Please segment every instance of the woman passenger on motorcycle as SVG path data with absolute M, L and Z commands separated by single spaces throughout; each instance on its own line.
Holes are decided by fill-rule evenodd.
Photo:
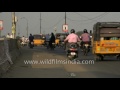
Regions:
M 81 45 L 81 49 L 83 49 L 83 45 L 86 41 L 87 42 L 90 44 L 90 35 L 87 30 L 88 29 L 84 29 L 84 31 L 82 32 L 84 32 L 80 37 L 81 41 L 82 39 Z

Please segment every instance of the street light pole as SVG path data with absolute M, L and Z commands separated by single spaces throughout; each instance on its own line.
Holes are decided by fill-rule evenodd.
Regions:
M 66 24 L 66 11 L 65 13 L 65 26 Z
M 55 34 L 56 34 L 57 28 L 58 27 L 54 27 Z

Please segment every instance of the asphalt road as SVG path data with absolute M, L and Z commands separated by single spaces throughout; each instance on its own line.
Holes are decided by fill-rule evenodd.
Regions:
M 6 74 L 4 74 L 2 78 L 120 78 L 120 61 L 117 61 L 115 57 L 106 57 L 104 61 L 94 62 L 94 58 L 91 52 L 90 54 L 89 52 L 88 56 L 83 56 L 83 54 L 80 50 L 79 53 L 79 58 L 76 59 L 76 61 L 80 63 L 78 63 L 74 62 L 74 64 L 69 60 L 67 59 L 65 51 L 61 48 L 56 48 L 53 52 L 52 50 L 48 50 L 44 47 L 42 47 L 38 46 L 40 47 L 35 47 L 32 49 L 30 49 L 27 47 L 22 48 L 21 53 L 22 51 L 22 55 L 14 62 L 14 64 Z M 29 61 L 33 61 L 34 59 L 35 63 L 33 64 L 30 63 L 24 64 Z M 81 62 L 84 60 L 86 60 L 86 64 Z M 46 61 L 50 61 L 46 63 L 45 63 Z

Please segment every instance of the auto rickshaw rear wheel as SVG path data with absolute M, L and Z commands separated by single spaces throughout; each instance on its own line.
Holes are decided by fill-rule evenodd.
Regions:
M 95 61 L 100 61 L 104 59 L 105 58 L 101 55 L 95 55 L 94 58 Z
M 120 60 L 120 54 L 118 57 L 117 55 L 117 60 Z

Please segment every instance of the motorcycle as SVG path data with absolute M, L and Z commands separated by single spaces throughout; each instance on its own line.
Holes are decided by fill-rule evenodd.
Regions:
M 48 50 L 49 48 L 49 41 L 47 41 L 46 43 L 45 41 L 45 45 Z
M 32 41 L 30 42 L 29 43 L 29 47 L 32 48 L 34 47 L 34 42 Z
M 59 47 L 62 48 L 64 48 L 64 40 L 62 43 L 61 41 Z
M 83 47 L 83 52 L 86 57 L 87 55 L 90 50 L 90 46 L 89 42 L 84 42 Z
M 54 50 L 55 46 L 56 47 L 54 42 L 53 44 L 52 42 L 51 50 Z
M 56 47 L 55 43 L 51 43 L 53 44 L 51 46 L 49 42 L 46 42 L 46 47 L 47 49 L 51 48 L 49 49 L 54 50 L 55 46 Z
M 68 45 L 67 56 L 69 59 L 70 60 L 72 60 L 78 57 L 78 45 L 76 43 L 72 43 Z

